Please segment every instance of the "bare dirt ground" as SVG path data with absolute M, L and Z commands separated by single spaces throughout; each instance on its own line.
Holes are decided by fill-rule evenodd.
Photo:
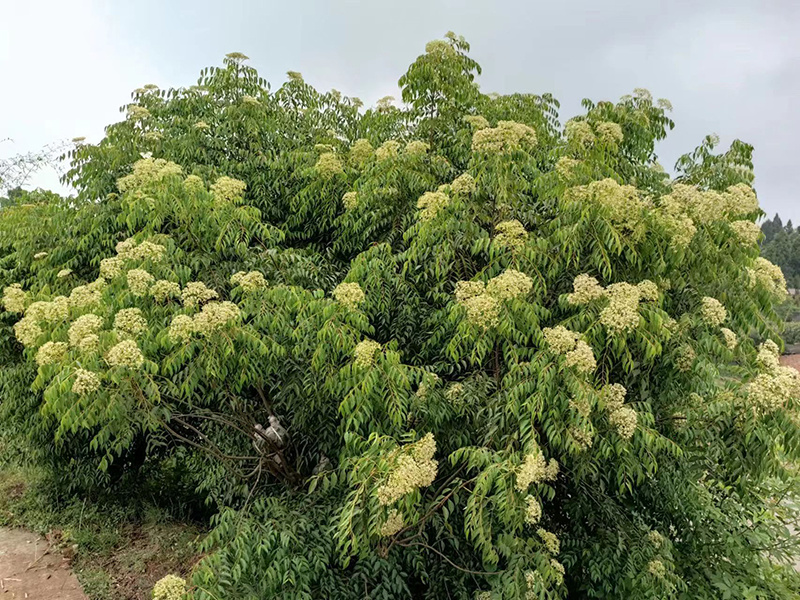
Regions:
M 68 562 L 57 549 L 51 547 L 47 540 L 37 535 L 21 529 L 0 528 L 0 600 L 24 599 L 37 600 L 87 600 L 76 577 L 70 571 Z
M 784 355 L 780 357 L 780 361 L 783 365 L 792 367 L 800 371 L 800 354 L 792 354 L 790 355 Z

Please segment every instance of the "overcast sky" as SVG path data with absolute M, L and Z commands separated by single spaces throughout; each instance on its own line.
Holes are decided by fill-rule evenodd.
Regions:
M 676 128 L 658 149 L 661 163 L 668 169 L 679 155 L 694 148 L 707 133 L 718 133 L 725 149 L 735 137 L 755 145 L 756 186 L 763 209 L 800 223 L 800 168 L 795 147 L 800 135 L 800 0 L 506 0 L 404 0 L 400 3 L 375 0 L 136 0 L 129 2 L 94 0 L 0 0 L 0 137 L 14 140 L 0 144 L 0 157 L 36 149 L 55 141 L 85 135 L 90 143 L 100 140 L 105 125 L 121 118 L 119 107 L 129 101 L 131 90 L 147 83 L 171 87 L 194 84 L 202 67 L 219 64 L 226 53 L 240 50 L 275 88 L 283 82 L 287 70 L 301 71 L 308 82 L 320 89 L 335 88 L 371 103 L 383 95 L 399 96 L 396 81 L 427 43 L 451 30 L 466 37 L 483 72 L 480 82 L 483 92 L 551 92 L 562 102 L 562 122 L 580 111 L 581 98 L 614 100 L 640 86 L 673 102 Z M 41 173 L 33 184 L 58 189 L 55 173 Z

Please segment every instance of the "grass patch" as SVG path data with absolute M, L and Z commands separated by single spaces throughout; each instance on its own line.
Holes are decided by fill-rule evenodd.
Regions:
M 72 558 L 72 567 L 88 596 L 93 600 L 149 600 L 153 583 L 170 572 L 186 576 L 198 558 L 197 543 L 205 533 L 200 526 L 176 521 L 159 508 L 133 501 L 128 505 L 112 502 L 96 503 L 75 498 L 59 501 L 53 499 L 45 492 L 42 473 L 31 467 L 22 467 L 6 464 L 0 468 L 0 526 L 27 528 L 43 535 L 55 546 Z

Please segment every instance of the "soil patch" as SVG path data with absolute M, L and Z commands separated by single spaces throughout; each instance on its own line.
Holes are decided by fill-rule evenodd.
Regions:
M 88 600 L 77 579 L 70 569 L 68 560 L 44 538 L 22 529 L 0 528 L 0 599 L 5 600 L 19 599 L 40 600 Z

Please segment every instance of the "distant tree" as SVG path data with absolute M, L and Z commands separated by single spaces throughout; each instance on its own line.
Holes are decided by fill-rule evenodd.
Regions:
M 4 206 L 14 202 L 14 199 L 19 199 L 19 194 L 24 186 L 28 183 L 33 174 L 46 167 L 57 167 L 59 163 L 59 158 L 67 147 L 65 143 L 56 143 L 46 146 L 39 151 L 13 155 L 8 158 L 0 159 L 0 206 Z M 6 139 L 2 142 L 10 142 L 10 139 Z
M 778 231 L 783 230 L 783 223 L 777 212 L 772 220 L 767 219 L 762 225 L 761 227 L 764 237 L 763 243 L 768 243 L 774 238 Z

